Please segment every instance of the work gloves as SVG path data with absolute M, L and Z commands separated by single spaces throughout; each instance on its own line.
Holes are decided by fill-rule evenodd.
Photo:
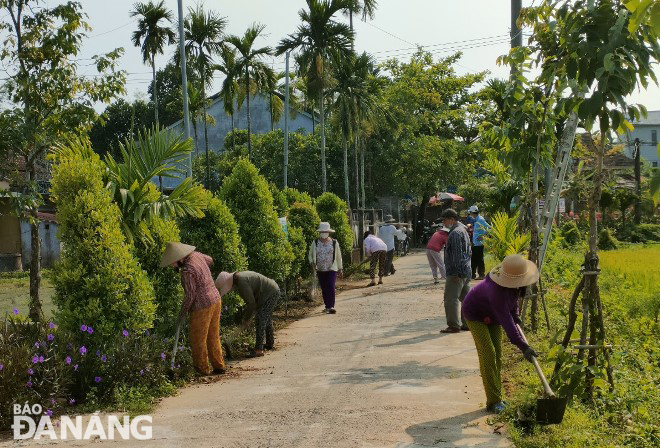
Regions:
M 526 359 L 530 362 L 533 362 L 533 357 L 538 357 L 538 354 L 530 347 L 529 347 L 524 350 L 523 354 L 525 358 Z

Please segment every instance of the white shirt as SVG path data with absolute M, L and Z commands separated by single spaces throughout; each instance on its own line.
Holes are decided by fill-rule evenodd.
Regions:
M 365 252 L 367 256 L 371 256 L 374 252 L 381 251 L 387 251 L 387 247 L 383 240 L 373 235 L 369 235 L 364 241 L 364 246 Z
M 405 234 L 402 230 L 398 230 L 393 224 L 381 226 L 379 232 L 379 236 L 385 243 L 387 247 L 387 251 L 395 250 L 395 242 L 394 240 L 395 236 L 400 240 L 405 239 Z

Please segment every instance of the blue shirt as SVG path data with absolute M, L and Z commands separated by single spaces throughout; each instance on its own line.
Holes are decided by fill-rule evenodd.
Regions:
M 479 240 L 479 237 L 485 236 L 490 228 L 490 226 L 481 215 L 478 215 L 473 225 L 473 246 L 483 246 L 483 240 Z

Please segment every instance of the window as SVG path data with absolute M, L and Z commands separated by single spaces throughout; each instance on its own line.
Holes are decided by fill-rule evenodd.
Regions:
M 653 161 L 652 163 L 652 167 L 658 167 L 658 163 L 657 161 Z
M 651 133 L 651 140 L 652 144 L 656 145 L 657 143 L 657 130 L 652 130 Z

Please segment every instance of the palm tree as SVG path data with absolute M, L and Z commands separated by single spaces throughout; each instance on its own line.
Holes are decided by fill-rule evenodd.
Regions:
M 352 0 L 350 5 L 345 11 L 349 16 L 350 27 L 353 31 L 353 15 L 362 13 L 362 20 L 366 21 L 367 18 L 374 19 L 375 13 L 377 6 L 377 0 Z
M 322 184 L 323 193 L 327 191 L 327 181 L 325 147 L 325 125 L 324 92 L 331 78 L 327 65 L 336 62 L 338 66 L 340 60 L 350 55 L 354 33 L 347 25 L 334 21 L 333 17 L 336 13 L 350 8 L 353 0 L 306 0 L 309 10 L 302 10 L 298 13 L 302 22 L 297 32 L 281 40 L 277 48 L 277 56 L 294 49 L 299 53 L 296 58 L 300 72 L 307 76 L 312 90 L 317 92 L 320 113 L 321 139 Z
M 191 64 L 199 77 L 201 95 L 206 99 L 206 87 L 211 83 L 213 76 L 213 57 L 222 51 L 226 19 L 213 11 L 206 11 L 199 5 L 194 9 L 189 9 L 189 13 L 184 22 L 185 51 L 191 56 Z M 204 131 L 207 166 L 209 162 L 208 131 L 207 121 L 204 120 Z M 203 117 L 206 117 L 206 102 L 203 101 Z
M 221 53 L 221 62 L 215 66 L 215 70 L 219 71 L 225 75 L 220 92 L 223 102 L 225 113 L 231 117 L 232 137 L 232 149 L 235 149 L 234 120 L 234 105 L 239 89 L 238 81 L 237 80 L 240 75 L 240 68 L 237 63 L 237 54 L 236 50 L 224 44 Z
M 130 13 L 131 17 L 139 16 L 138 25 L 138 29 L 133 32 L 132 39 L 134 46 L 141 48 L 143 58 L 143 62 L 147 63 L 152 67 L 154 100 L 155 108 L 155 120 L 157 127 L 159 122 L 158 115 L 158 93 L 155 62 L 155 58 L 156 54 L 163 54 L 165 45 L 172 44 L 175 42 L 175 33 L 167 26 L 160 25 L 163 21 L 171 23 L 173 19 L 172 12 L 165 7 L 164 0 L 161 0 L 157 5 L 151 1 L 147 3 L 136 3 Z
M 209 99 L 204 96 L 199 89 L 196 88 L 192 82 L 188 82 L 189 111 L 193 127 L 195 144 L 195 156 L 199 155 L 197 142 L 198 140 L 198 129 L 197 122 L 205 122 L 213 126 L 216 124 L 215 120 L 213 116 L 205 112 L 210 103 Z
M 274 89 L 275 81 L 275 77 L 273 69 L 264 63 L 261 58 L 272 54 L 272 49 L 268 46 L 255 49 L 254 46 L 255 41 L 261 34 L 265 28 L 265 25 L 255 23 L 247 29 L 242 37 L 233 35 L 228 37 L 227 41 L 235 47 L 240 57 L 237 62 L 244 86 L 246 94 L 247 106 L 248 154 L 251 158 L 251 127 L 250 94 L 260 91 L 270 91 Z

